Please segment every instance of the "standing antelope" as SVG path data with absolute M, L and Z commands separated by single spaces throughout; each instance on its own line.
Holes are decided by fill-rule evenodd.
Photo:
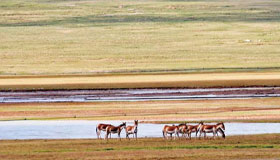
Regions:
M 186 137 L 186 135 L 185 135 L 187 132 L 187 124 L 185 123 L 181 123 L 183 124 L 179 124 L 178 127 L 178 134 L 182 134 L 182 137 Z
M 111 126 L 111 124 L 98 124 L 96 128 L 96 132 L 98 140 L 100 137 L 101 139 L 101 132 L 104 131 L 105 133 L 107 126 Z
M 187 125 L 186 130 L 188 136 L 191 140 L 191 133 L 194 133 L 195 131 L 196 135 L 197 138 L 197 134 L 200 129 L 200 127 L 204 124 L 201 122 L 197 125 Z
M 133 139 L 135 134 L 136 141 L 137 139 L 138 125 L 138 120 L 134 120 L 134 126 L 127 126 L 126 129 L 126 139 L 127 137 L 130 141 L 129 135 L 132 134 L 133 134 Z
M 179 127 L 174 125 L 172 126 L 165 125 L 162 131 L 164 139 L 166 139 L 167 138 L 168 140 L 167 134 L 170 134 L 171 136 L 171 140 L 172 138 L 172 134 L 175 134 L 174 137 L 175 140 L 176 136 L 179 138 Z
M 206 125 L 202 124 L 200 128 L 200 133 L 199 138 L 200 138 L 202 133 L 204 133 L 204 138 L 206 138 L 206 133 L 213 133 L 213 137 L 215 140 L 215 137 L 218 133 L 219 131 L 222 135 L 224 139 L 225 137 L 225 135 L 223 130 L 225 130 L 225 127 L 223 123 L 221 122 L 222 123 L 218 123 L 215 125 Z
M 116 126 L 111 125 L 106 127 L 106 136 L 103 138 L 108 140 L 108 136 L 110 133 L 110 136 L 112 132 L 114 134 L 117 133 L 120 141 L 121 139 L 120 134 L 122 130 L 122 129 L 126 127 L 126 123 L 124 121 L 123 123 L 116 127 Z

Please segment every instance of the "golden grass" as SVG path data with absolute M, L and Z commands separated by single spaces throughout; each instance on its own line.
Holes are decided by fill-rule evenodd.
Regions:
M 28 119 L 26 120 L 44 119 L 48 120 L 53 119 L 74 119 L 103 120 L 131 120 L 138 119 L 141 121 L 182 121 L 224 121 L 231 122 L 235 121 L 252 122 L 280 122 L 280 106 L 279 108 L 280 98 L 265 98 L 263 99 L 251 99 L 219 100 L 206 100 L 184 101 L 160 101 L 138 102 L 105 102 L 83 103 L 38 103 L 6 104 L 0 104 L 0 120 L 7 120 Z
M 98 0 L 94 1 L 82 0 L 60 0 L 52 1 L 42 0 L 38 1 L 22 0 L 0 0 L 0 74 L 40 75 L 45 74 L 77 74 L 103 72 L 116 72 L 162 70 L 172 71 L 173 70 L 196 69 L 200 70 L 212 68 L 230 68 L 234 71 L 238 68 L 255 68 L 280 67 L 279 46 L 280 42 L 279 17 L 280 2 L 273 0 L 238 0 L 234 1 L 226 0 L 177 1 L 171 0 L 145 0 L 141 1 L 133 0 L 129 1 L 123 0 Z
M 111 75 L 99 75 L 87 76 L 83 75 L 77 76 L 12 76 L 0 76 L 0 90 L 26 90 L 49 89 L 93 89 L 116 88 L 147 88 L 180 87 L 225 87 L 260 86 L 280 86 L 280 76 L 279 72 L 241 72 L 239 73 L 211 73 L 189 74 L 177 73 L 179 74 L 149 74 Z
M 119 141 L 114 139 L 107 142 L 103 140 L 82 139 L 68 140 L 10 140 L 0 141 L 0 159 L 14 160 L 23 159 L 33 160 L 34 159 L 55 159 L 57 160 L 66 159 L 128 159 L 187 159 L 191 160 L 204 159 L 214 160 L 237 159 L 277 159 L 280 155 L 280 134 L 271 134 L 269 135 L 234 136 L 223 139 L 209 140 L 179 140 L 171 141 L 160 138 L 154 138 L 138 139 L 138 141 L 132 140 L 131 141 L 125 140 Z

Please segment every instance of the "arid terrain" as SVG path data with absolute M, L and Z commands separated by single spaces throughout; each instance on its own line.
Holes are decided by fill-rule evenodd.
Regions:
M 270 135 L 232 136 L 225 139 L 218 139 L 214 140 L 212 139 L 200 140 L 196 139 L 190 140 L 164 140 L 161 138 L 147 138 L 135 140 L 124 140 L 120 141 L 116 139 L 107 141 L 101 140 L 84 139 L 70 140 L 11 140 L 1 141 L 0 146 L 0 159 L 14 160 L 29 159 L 27 160 L 44 159 L 55 159 L 59 160 L 66 159 L 131 159 L 135 160 L 142 159 L 159 159 L 163 160 L 178 159 L 186 159 L 190 160 L 205 159 L 213 160 L 252 159 L 277 159 L 280 155 L 280 134 L 272 134 Z

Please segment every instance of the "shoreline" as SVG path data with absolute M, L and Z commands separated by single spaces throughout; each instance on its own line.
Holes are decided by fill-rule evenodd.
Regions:
M 280 114 L 279 102 L 280 104 L 280 98 L 258 98 L 254 99 L 240 99 L 212 100 L 164 101 L 152 101 L 130 102 L 84 102 L 76 103 L 78 102 L 58 103 L 22 103 L 10 104 L 0 103 L 0 120 L 52 120 L 57 119 L 84 120 L 134 120 L 136 119 L 144 121 L 160 121 L 162 120 L 171 121 L 238 121 L 276 122 L 280 121 L 279 112 Z

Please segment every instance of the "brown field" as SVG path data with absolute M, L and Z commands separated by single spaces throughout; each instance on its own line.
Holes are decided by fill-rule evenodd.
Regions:
M 19 160 L 26 159 L 30 160 L 41 159 L 57 159 L 55 160 L 69 159 L 73 160 L 80 159 L 163 159 L 186 159 L 190 160 L 205 159 L 213 160 L 238 159 L 276 159 L 280 157 L 280 134 L 270 134 L 268 135 L 238 136 L 230 136 L 225 139 L 221 139 L 211 140 L 213 139 L 201 140 L 196 139 L 190 140 L 164 140 L 161 138 L 148 138 L 128 141 L 126 140 L 119 141 L 115 139 L 107 142 L 103 140 L 84 139 L 66 140 L 8 140 L 0 141 L 0 159 L 13 160 Z
M 188 74 L 184 73 L 164 74 L 133 74 L 111 75 L 113 74 L 105 75 L 76 75 L 44 76 L 0 76 L 0 90 L 25 90 L 48 89 L 93 89 L 116 88 L 151 88 L 174 87 L 229 87 L 252 86 L 280 86 L 280 76 L 279 72 L 241 72 L 237 73 L 196 73 Z
M 261 99 L 245 99 L 223 100 L 200 100 L 178 101 L 158 101 L 136 102 L 103 102 L 81 103 L 32 103 L 10 104 L 0 104 L 0 120 L 41 119 L 78 119 L 101 120 L 129 120 L 138 119 L 142 121 L 158 121 L 162 120 L 171 121 L 198 121 L 202 120 L 213 121 L 231 121 L 274 122 L 280 121 L 280 98 L 263 98 Z

